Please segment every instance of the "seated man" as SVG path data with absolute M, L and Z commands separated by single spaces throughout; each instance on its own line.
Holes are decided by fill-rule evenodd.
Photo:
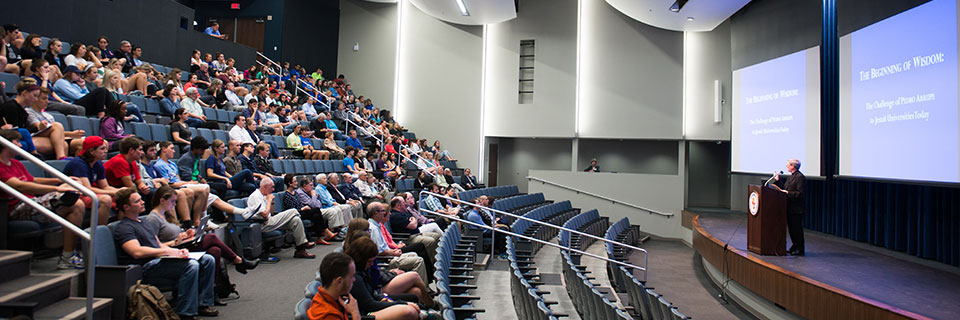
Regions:
M 55 82 L 53 91 L 66 102 L 84 107 L 86 111 L 86 116 L 95 116 L 101 119 L 104 115 L 106 103 L 113 99 L 107 89 L 101 87 L 90 91 L 87 89 L 86 84 L 82 77 L 83 72 L 75 66 L 66 66 L 63 71 L 63 77 Z
M 208 199 L 209 194 L 208 189 L 201 186 L 193 186 L 184 188 L 180 188 L 173 182 L 179 182 L 179 180 L 171 181 L 163 176 L 157 168 L 152 163 L 158 159 L 158 155 L 157 144 L 152 141 L 142 141 L 141 145 L 143 150 L 141 158 L 138 166 L 141 178 L 147 186 L 154 190 L 158 189 L 162 186 L 167 185 L 177 189 L 175 191 L 178 197 L 176 204 L 176 211 L 182 224 L 186 227 L 198 225 L 201 215 L 206 209 L 208 205 Z
M 328 320 L 347 320 L 348 315 L 351 319 L 361 319 L 356 299 L 350 293 L 355 280 L 356 267 L 351 257 L 341 252 L 333 252 L 324 257 L 319 268 L 322 286 L 313 298 L 307 313 L 309 319 Z
M 203 253 L 198 260 L 190 258 L 186 249 L 177 249 L 169 247 L 159 241 L 157 232 L 152 225 L 138 217 L 145 210 L 144 202 L 135 189 L 126 188 L 117 192 L 116 206 L 122 217 L 114 234 L 116 241 L 121 246 L 120 257 L 121 263 L 132 263 L 141 265 L 143 270 L 143 282 L 164 287 L 177 287 L 177 293 L 175 310 L 181 319 L 192 319 L 196 316 L 216 316 L 220 313 L 211 307 L 214 303 L 214 275 L 216 260 L 211 256 Z
M 343 183 L 337 186 L 338 190 L 347 198 L 363 202 L 363 197 L 360 191 L 353 183 L 353 178 L 351 174 L 347 173 L 342 174 Z
M 324 186 L 335 201 L 342 205 L 349 205 L 354 217 L 358 217 L 362 216 L 362 200 L 352 199 L 344 195 L 337 187 L 339 184 L 339 175 L 336 173 L 328 173 L 326 177 L 327 182 Z M 318 186 L 320 185 L 318 181 Z
M 241 169 L 249 169 L 257 180 L 272 179 L 276 185 L 283 185 L 284 181 L 283 177 L 279 175 L 274 175 L 270 172 L 261 170 L 257 164 L 253 159 L 255 150 L 258 150 L 263 149 L 263 153 L 269 156 L 269 146 L 265 144 L 261 144 L 256 147 L 256 149 L 252 143 L 243 143 L 240 148 L 240 153 L 237 157 L 241 165 Z M 232 139 L 229 143 L 235 143 Z
M 484 208 L 475 207 L 468 212 L 466 218 L 475 224 L 491 227 L 504 230 L 510 230 L 509 227 L 503 224 L 499 223 L 499 218 L 497 218 L 489 211 Z M 505 240 L 506 234 L 498 231 L 494 240 L 495 253 L 502 255 L 498 258 L 505 258 Z M 488 196 L 479 196 L 472 201 L 479 206 L 487 207 L 489 204 Z M 492 232 L 489 228 L 482 228 L 484 236 L 487 239 Z M 470 224 L 466 226 L 471 229 L 481 229 L 481 227 Z
M 389 222 L 389 209 L 385 204 L 378 202 L 373 202 L 367 208 L 367 214 L 371 239 L 377 244 L 380 255 L 394 257 L 389 262 L 389 268 L 397 268 L 406 271 L 413 271 L 418 273 L 422 279 L 434 279 L 428 276 L 433 275 L 432 261 L 425 247 L 422 243 L 398 243 L 394 242 L 391 235 L 386 226 Z
M 79 197 L 76 190 L 54 178 L 34 178 L 26 169 L 23 164 L 14 158 L 17 154 L 13 150 L 0 146 L 0 180 L 14 189 L 24 194 L 40 205 L 55 212 L 75 225 L 80 226 L 84 218 L 85 198 Z M 63 233 L 63 249 L 57 265 L 58 269 L 84 268 L 83 259 L 75 252 L 77 235 L 65 229 Z M 42 223 L 48 223 L 52 222 L 48 217 L 28 204 L 13 198 L 7 203 L 10 220 L 33 220 Z M 0 130 L 0 136 L 19 146 L 20 142 L 20 133 L 15 130 Z M 105 224 L 109 216 L 103 215 L 98 218 L 100 224 Z M 100 204 L 109 207 L 109 202 Z M 10 197 L 3 192 L 3 196 Z
M 274 206 L 274 201 L 281 201 L 273 195 L 274 183 L 271 179 L 263 179 L 260 183 L 260 187 L 251 194 L 247 199 L 247 208 L 260 208 L 259 212 L 249 214 L 250 216 L 244 216 L 244 218 L 249 219 L 254 215 L 258 215 L 264 220 L 262 231 L 267 232 L 279 229 L 284 229 L 291 233 L 295 239 L 296 249 L 293 257 L 298 258 L 314 259 L 315 255 L 305 250 L 312 248 L 317 244 L 314 242 L 308 242 L 305 233 L 304 227 L 297 209 L 291 209 L 278 213 L 272 214 Z
M 120 153 L 109 160 L 104 164 L 106 175 L 106 179 L 109 185 L 116 188 L 130 188 L 138 191 L 147 198 L 152 194 L 151 188 L 142 179 L 140 175 L 138 163 L 143 152 L 141 144 L 141 140 L 135 137 L 128 137 L 118 141 Z
M 82 148 L 76 157 L 70 158 L 63 171 L 65 175 L 76 178 L 83 186 L 98 194 L 99 202 L 98 214 L 102 217 L 109 217 L 110 210 L 112 205 L 112 198 L 119 189 L 109 186 L 106 180 L 105 171 L 102 161 L 107 157 L 108 143 L 99 136 L 91 136 L 84 139 Z M 108 221 L 105 218 L 97 223 L 103 225 Z M 87 209 L 91 208 L 92 202 L 85 203 Z

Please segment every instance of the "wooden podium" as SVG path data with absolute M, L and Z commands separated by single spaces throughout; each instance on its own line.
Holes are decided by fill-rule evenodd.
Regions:
M 774 188 L 757 185 L 748 185 L 748 250 L 761 255 L 786 255 L 786 194 Z

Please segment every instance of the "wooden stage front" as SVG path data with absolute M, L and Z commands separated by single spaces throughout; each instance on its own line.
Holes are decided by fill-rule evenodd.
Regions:
M 950 266 L 906 256 L 880 248 L 866 248 L 867 245 L 814 232 L 806 231 L 806 256 L 759 256 L 747 250 L 746 212 L 710 213 L 703 212 L 694 217 L 692 222 L 694 247 L 704 259 L 735 282 L 787 310 L 809 319 L 960 319 L 960 269 Z

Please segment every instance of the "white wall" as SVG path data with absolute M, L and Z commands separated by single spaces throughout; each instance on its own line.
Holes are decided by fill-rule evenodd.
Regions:
M 485 135 L 490 136 L 517 137 L 573 137 L 575 120 L 576 42 L 577 24 L 571 22 L 577 19 L 577 0 L 526 0 L 519 2 L 518 17 L 512 20 L 488 26 L 487 32 L 485 84 Z M 519 66 L 519 48 L 520 40 L 535 39 L 534 93 L 533 104 L 518 104 Z
M 577 168 L 578 172 L 589 166 L 591 159 L 596 158 L 602 172 L 636 173 L 677 175 L 680 169 L 678 162 L 679 157 L 676 141 L 649 140 L 615 140 L 579 139 L 579 147 Z
M 397 105 L 394 109 L 395 117 L 399 122 L 422 138 L 439 141 L 459 160 L 458 168 L 477 168 L 480 144 L 480 117 L 482 54 L 482 27 L 455 25 L 438 20 L 424 13 L 407 1 L 401 1 L 400 16 L 400 35 L 398 91 Z
M 684 49 L 685 95 L 685 125 L 686 139 L 695 140 L 718 140 L 729 141 L 732 109 L 732 101 L 731 97 L 732 81 L 730 39 L 730 22 L 726 21 L 710 32 L 690 32 L 686 34 Z M 722 97 L 726 100 L 722 107 L 722 119 L 720 123 L 714 123 L 714 80 L 720 80 L 722 90 Z
M 581 19 L 580 88 L 579 129 L 580 137 L 591 138 L 680 139 L 682 134 L 682 68 L 683 40 L 682 33 L 655 28 L 627 17 L 603 1 L 582 0 Z
M 370 98 L 377 107 L 389 110 L 393 109 L 394 84 L 396 59 L 397 4 L 377 3 L 361 0 L 340 0 L 340 28 L 337 70 L 346 76 L 357 94 Z M 359 51 L 353 51 L 354 43 L 359 43 Z M 333 78 L 338 75 L 327 73 L 324 78 Z
M 543 192 L 546 199 L 561 200 L 570 200 L 573 206 L 585 210 L 598 209 L 601 216 L 609 216 L 613 222 L 628 216 L 631 223 L 641 225 L 642 231 L 661 237 L 683 239 L 692 243 L 690 230 L 681 227 L 681 210 L 683 206 L 683 176 L 677 175 L 624 174 L 531 170 L 531 176 L 600 195 L 662 212 L 673 213 L 671 218 L 636 209 L 559 187 L 530 180 L 528 188 L 529 193 Z

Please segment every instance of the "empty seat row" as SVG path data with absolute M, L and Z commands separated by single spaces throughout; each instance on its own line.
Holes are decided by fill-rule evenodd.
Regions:
M 545 199 L 542 193 L 535 193 L 537 194 L 518 195 L 510 197 L 498 199 L 493 203 L 492 208 L 498 210 L 511 212 L 516 209 L 536 204 L 545 202 Z
M 469 190 L 462 192 L 458 193 L 458 197 L 462 200 L 467 201 L 471 201 L 473 199 L 482 195 L 495 197 L 497 198 L 501 198 L 514 195 L 519 194 L 518 186 L 513 185 L 508 186 L 500 186 Z

